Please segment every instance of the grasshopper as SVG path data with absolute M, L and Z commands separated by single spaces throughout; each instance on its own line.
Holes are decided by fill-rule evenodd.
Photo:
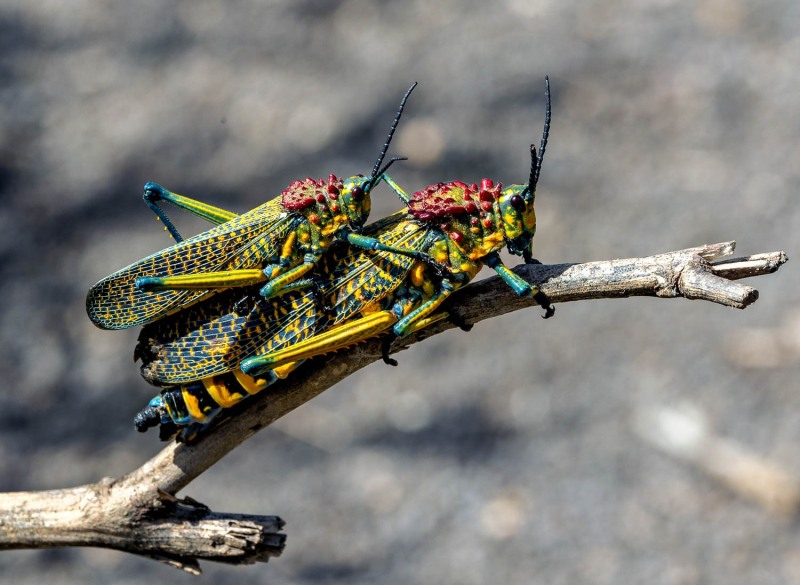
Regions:
M 543 293 L 507 268 L 498 254 L 503 247 L 513 254 L 523 256 L 525 263 L 536 263 L 532 256 L 532 242 L 536 227 L 534 200 L 550 127 L 551 111 L 549 79 L 546 78 L 546 115 L 539 151 L 531 144 L 531 168 L 527 185 L 511 185 L 505 188 L 489 179 L 471 185 L 458 181 L 436 183 L 410 197 L 389 177 L 387 182 L 407 204 L 410 220 L 424 226 L 428 234 L 418 250 L 447 269 L 442 275 L 432 274 L 428 263 L 418 262 L 410 272 L 403 285 L 385 299 L 384 308 L 338 326 L 283 349 L 249 357 L 240 362 L 241 371 L 251 376 L 261 376 L 272 369 L 345 347 L 388 332 L 390 336 L 384 338 L 384 362 L 397 365 L 387 354 L 393 338 L 405 336 L 448 316 L 436 310 L 452 293 L 472 280 L 484 264 L 493 269 L 519 296 L 531 296 L 546 309 L 545 318 L 551 317 L 555 311 Z
M 174 193 L 154 183 L 145 184 L 144 200 L 162 221 L 176 241 L 174 245 L 136 262 L 104 278 L 91 288 L 86 299 L 87 313 L 94 324 L 103 329 L 123 329 L 153 322 L 227 288 L 261 285 L 260 294 L 266 299 L 309 284 L 304 278 L 334 242 L 342 240 L 357 246 L 364 243 L 358 236 L 369 215 L 371 203 L 370 194 L 375 185 L 387 178 L 386 172 L 392 163 L 403 158 L 394 158 L 381 166 L 409 96 L 417 84 L 406 91 L 393 121 L 386 141 L 368 177 L 358 175 L 343 180 L 331 174 L 327 179 L 294 181 L 277 197 L 241 215 Z M 215 224 L 212 229 L 185 240 L 157 203 L 164 200 Z
M 260 392 L 278 379 L 286 377 L 299 363 L 273 369 L 256 378 L 244 374 L 237 366 L 247 357 L 285 348 L 360 315 L 369 306 L 378 304 L 403 283 L 413 266 L 426 262 L 404 254 L 384 251 L 377 252 L 354 246 L 343 246 L 325 255 L 309 277 L 314 285 L 289 291 L 277 297 L 265 299 L 260 295 L 257 286 L 241 289 L 229 289 L 164 318 L 143 327 L 134 356 L 142 361 L 142 375 L 149 383 L 165 388 L 135 419 L 136 429 L 143 431 L 160 424 L 162 438 L 171 436 L 178 427 L 208 424 L 221 409 L 232 406 L 248 396 Z M 366 227 L 362 235 L 386 246 L 419 247 L 426 234 L 418 225 L 409 223 L 402 211 Z
M 544 317 L 551 317 L 554 311 L 545 295 L 505 267 L 497 254 L 503 247 L 533 263 L 531 248 L 536 225 L 533 203 L 550 127 L 551 110 L 549 80 L 546 85 L 546 118 L 539 150 L 531 145 L 531 168 L 527 183 L 505 187 L 488 179 L 472 185 L 456 181 L 432 185 L 410 197 L 390 177 L 383 178 L 407 204 L 408 208 L 372 224 L 359 234 L 360 244 L 329 253 L 309 274 L 314 290 L 296 290 L 268 301 L 252 293 L 244 303 L 236 296 L 219 297 L 144 328 L 137 349 L 145 379 L 165 388 L 135 419 L 139 431 L 161 423 L 162 429 L 208 422 L 221 410 L 285 377 L 305 359 L 383 335 L 385 362 L 396 364 L 388 355 L 390 342 L 447 316 L 437 309 L 454 291 L 470 282 L 484 263 L 494 269 L 517 294 L 532 297 L 546 309 Z M 320 294 L 327 310 L 320 310 Z

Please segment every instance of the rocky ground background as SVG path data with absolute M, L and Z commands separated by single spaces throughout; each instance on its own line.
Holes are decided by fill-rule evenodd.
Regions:
M 524 181 L 529 147 L 542 131 L 544 74 L 552 80 L 554 120 L 537 199 L 536 256 L 545 262 L 571 262 L 644 255 L 736 238 L 740 254 L 797 249 L 800 175 L 800 6 L 796 1 L 565 1 L 427 2 L 198 0 L 34 2 L 5 0 L 0 5 L 0 358 L 5 390 L 0 417 L 0 490 L 64 488 L 126 473 L 161 448 L 154 434 L 137 435 L 131 418 L 153 393 L 130 358 L 137 333 L 97 331 L 84 314 L 84 295 L 96 279 L 170 243 L 139 195 L 147 180 L 240 212 L 274 196 L 293 179 L 369 171 L 403 90 L 418 81 L 391 152 L 410 157 L 392 175 L 410 190 L 448 179 Z M 563 304 L 547 323 L 534 311 L 513 314 L 429 340 L 399 355 L 400 368 L 374 364 L 253 438 L 192 484 L 186 493 L 218 510 L 280 515 L 289 523 L 287 552 L 267 565 L 237 568 L 207 564 L 199 581 L 153 561 L 103 550 L 16 551 L 0 554 L 1 583 L 387 583 L 651 583 L 676 584 L 781 583 L 800 580 L 800 533 L 793 518 L 770 513 L 701 472 L 654 449 L 637 435 L 633 422 L 640 410 L 687 404 L 705 414 L 713 431 L 799 477 L 800 278 L 792 262 L 777 275 L 753 280 L 762 298 L 745 312 L 687 300 L 636 299 Z M 399 208 L 397 200 L 384 186 L 374 193 L 373 219 Z M 200 222 L 178 218 L 187 234 L 204 229 Z

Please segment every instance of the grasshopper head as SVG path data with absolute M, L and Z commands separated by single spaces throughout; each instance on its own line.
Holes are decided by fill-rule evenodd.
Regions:
M 551 119 L 551 107 L 549 78 L 545 76 L 546 85 L 545 98 L 546 103 L 545 122 L 538 154 L 535 145 L 530 145 L 531 159 L 531 166 L 528 185 L 511 185 L 502 192 L 499 201 L 500 212 L 502 217 L 504 236 L 508 249 L 511 253 L 524 256 L 527 263 L 532 261 L 532 242 L 536 227 L 536 219 L 534 209 L 534 199 L 548 137 Z
M 393 157 L 380 170 L 376 169 L 370 177 L 359 175 L 351 177 L 345 180 L 339 196 L 341 205 L 346 215 L 348 227 L 352 230 L 358 232 L 364 225 L 369 215 L 371 208 L 371 191 L 377 183 L 384 179 L 384 172 L 395 162 L 401 160 L 408 160 L 404 157 Z
M 507 248 L 512 254 L 519 255 L 530 254 L 533 239 L 536 229 L 536 218 L 534 208 L 534 195 L 527 185 L 511 185 L 502 191 L 498 201 L 500 213 L 502 221 L 503 233 Z
M 345 180 L 339 196 L 341 208 L 345 213 L 348 225 L 351 229 L 358 230 L 363 227 L 369 215 L 371 208 L 371 200 L 370 193 L 376 181 L 373 177 L 365 177 L 362 175 L 356 175 Z

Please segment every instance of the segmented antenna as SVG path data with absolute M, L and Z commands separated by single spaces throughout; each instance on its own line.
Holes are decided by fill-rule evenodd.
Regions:
M 535 193 L 535 185 L 537 180 L 536 176 L 537 166 L 537 153 L 536 148 L 534 143 L 530 145 L 531 160 L 531 164 L 528 184 L 525 188 L 525 191 L 524 195 L 531 193 Z
M 373 181 L 384 172 L 391 164 L 397 160 L 405 160 L 401 158 L 392 159 L 383 169 L 379 171 L 381 165 L 385 156 L 404 109 L 407 100 L 412 92 L 419 83 L 414 82 L 409 88 L 402 99 L 400 105 L 390 129 L 387 139 L 377 160 L 374 166 L 370 177 Z
M 551 116 L 551 99 L 549 78 L 546 74 L 545 78 L 546 86 L 545 96 L 546 102 L 546 110 L 544 127 L 539 149 L 538 154 L 534 145 L 531 145 L 531 170 L 528 185 L 528 189 L 531 193 L 535 193 L 536 186 L 538 182 L 550 128 Z
M 391 158 L 378 172 L 373 178 L 378 177 L 382 175 L 390 168 L 392 164 L 398 161 L 404 161 L 408 160 L 408 157 L 401 156 L 397 156 Z

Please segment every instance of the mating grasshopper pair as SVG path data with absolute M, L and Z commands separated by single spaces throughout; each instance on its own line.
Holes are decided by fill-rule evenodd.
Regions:
M 143 377 L 164 389 L 135 419 L 139 431 L 161 424 L 162 437 L 171 435 L 177 426 L 208 423 L 215 414 L 285 376 L 307 358 L 379 336 L 402 337 L 446 316 L 437 310 L 445 299 L 475 276 L 484 263 L 494 269 L 518 294 L 532 296 L 552 315 L 553 309 L 544 295 L 505 267 L 497 254 L 504 248 L 532 263 L 531 246 L 535 228 L 534 198 L 550 126 L 550 94 L 547 80 L 545 124 L 538 153 L 531 145 L 531 168 L 527 184 L 506 187 L 484 178 L 479 185 L 459 182 L 438 183 L 408 196 L 384 171 L 397 158 L 380 168 L 409 92 L 405 96 L 370 178 L 356 177 L 339 184 L 307 181 L 291 185 L 278 205 L 273 201 L 240 216 L 169 194 L 166 199 L 213 221 L 227 219 L 225 223 L 132 265 L 99 282 L 90 292 L 86 306 L 94 322 L 108 329 L 145 324 L 134 356 L 141 359 Z M 369 211 L 369 190 L 383 179 L 405 203 L 407 208 L 361 230 Z M 346 217 L 331 213 L 331 200 L 324 195 L 337 192 L 333 202 L 349 199 L 351 214 Z M 155 208 L 177 240 L 179 236 L 160 209 Z M 291 208 L 286 201 L 304 200 L 306 207 Z M 336 239 L 346 240 L 348 245 L 332 246 Z M 387 341 L 384 359 L 390 363 Z M 316 227 L 320 237 L 308 236 Z

